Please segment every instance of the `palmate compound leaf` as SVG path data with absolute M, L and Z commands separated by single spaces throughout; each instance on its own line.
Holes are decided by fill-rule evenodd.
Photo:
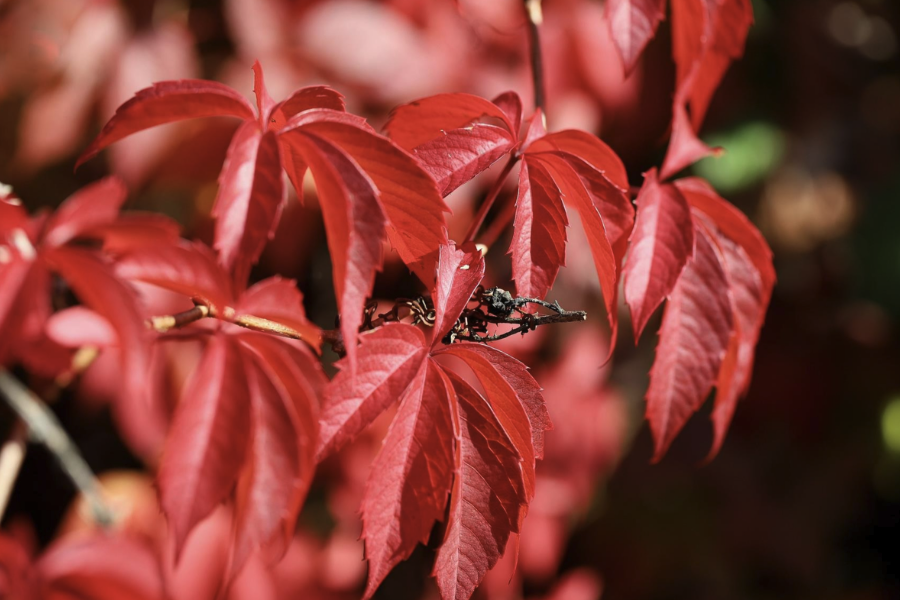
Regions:
M 353 357 L 361 309 L 371 289 L 375 273 L 381 266 L 381 245 L 388 236 L 406 264 L 428 285 L 432 284 L 437 248 L 446 241 L 445 206 L 433 178 L 400 148 L 368 127 L 363 119 L 344 113 L 341 95 L 325 87 L 303 88 L 281 103 L 274 103 L 266 91 L 261 67 L 258 62 L 253 66 L 257 111 L 234 90 L 213 82 L 189 80 L 159 83 L 140 92 L 122 106 L 79 160 L 79 165 L 111 143 L 148 127 L 195 117 L 232 116 L 244 119 L 234 135 L 219 180 L 219 191 L 213 212 L 216 217 L 215 243 L 220 263 L 231 273 L 239 292 L 268 239 L 274 234 L 285 200 L 280 171 L 284 168 L 301 196 L 303 175 L 309 166 L 317 185 L 320 203 L 326 213 L 326 230 L 334 260 L 334 276 L 342 316 L 345 345 Z
M 684 423 L 704 402 L 714 384 L 717 389 L 713 413 L 714 439 L 708 458 L 714 457 L 721 447 L 738 400 L 749 388 L 754 351 L 775 281 L 771 252 L 761 235 L 743 214 L 719 196 L 702 180 L 691 178 L 674 182 L 691 208 L 694 231 L 694 253 L 670 295 L 664 314 L 657 354 L 647 395 L 647 414 L 656 443 L 655 461 L 661 458 Z
M 417 327 L 393 322 L 361 336 L 355 373 L 349 370 L 346 358 L 337 364 L 341 370 L 326 388 L 320 424 L 319 460 L 351 440 L 399 397 L 401 405 L 373 467 L 363 504 L 363 534 L 370 566 L 366 597 L 374 593 L 386 574 L 427 538 L 436 521 L 443 519 L 448 491 L 460 489 L 458 497 L 450 496 L 455 531 L 449 539 L 445 564 L 438 569 L 445 598 L 466 598 L 500 556 L 510 533 L 517 530 L 533 492 L 535 457 L 540 455 L 544 430 L 550 426 L 539 387 L 521 363 L 497 350 L 468 342 L 442 347 L 439 333 L 429 341 Z M 494 479 L 483 481 L 477 491 L 471 489 L 474 472 L 458 462 L 458 448 L 466 448 L 460 437 L 460 409 L 467 417 L 471 409 L 458 406 L 455 388 L 447 378 L 456 377 L 438 358 L 443 355 L 456 357 L 471 369 L 485 391 L 477 420 L 481 431 L 488 431 L 480 423 L 491 414 L 488 434 L 466 433 L 477 440 L 502 438 L 505 450 L 495 449 L 502 461 L 477 468 Z M 483 261 L 477 253 L 445 246 L 441 251 L 435 300 L 437 321 L 443 329 L 456 320 L 464 305 L 461 299 L 475 290 L 483 272 Z M 494 498 L 508 502 L 510 485 L 516 490 L 509 514 L 494 522 Z M 461 552 L 458 544 L 484 543 L 484 557 L 472 559 L 451 555 Z M 476 514 L 491 516 L 491 532 L 469 519 L 470 513 L 458 509 L 459 505 L 473 503 Z M 494 541 L 477 542 L 472 536 L 478 531 L 489 533 Z
M 318 397 L 327 382 L 316 357 L 301 343 L 227 326 L 212 333 L 200 362 L 182 396 L 166 446 L 158 480 L 162 504 L 175 535 L 176 551 L 180 551 L 188 534 L 220 502 L 235 494 L 235 538 L 230 563 L 232 574 L 243 565 L 250 553 L 261 546 L 271 559 L 283 556 L 295 527 L 296 520 L 312 478 L 318 423 Z M 120 258 L 118 267 L 121 277 L 156 285 L 208 303 L 222 320 L 253 325 L 252 319 L 268 319 L 268 329 L 286 328 L 317 350 L 321 332 L 305 318 L 301 294 L 292 281 L 276 277 L 263 280 L 235 297 L 230 279 L 209 249 L 201 244 L 187 243 L 154 251 L 135 251 Z
M 262 334 L 218 332 L 210 337 L 199 364 L 183 392 L 166 445 L 158 477 L 162 507 L 173 530 L 177 555 L 192 529 L 220 503 L 235 495 L 235 535 L 230 564 L 232 572 L 239 570 L 251 552 L 261 547 L 272 560 L 282 557 L 293 534 L 296 520 L 312 479 L 318 411 L 317 396 L 326 380 L 313 354 L 294 343 Z
M 118 210 L 125 198 L 125 187 L 115 178 L 107 178 L 84 188 L 66 200 L 54 215 L 29 218 L 21 206 L 2 202 L 0 208 L 4 223 L 0 227 L 0 254 L 6 258 L 0 262 L 0 280 L 3 284 L 3 292 L 0 296 L 0 362 L 23 362 L 33 370 L 53 377 L 68 366 L 69 355 L 46 338 L 44 327 L 53 310 L 51 303 L 51 272 L 58 273 L 74 292 L 80 302 L 105 316 L 115 331 L 122 353 L 125 393 L 139 401 L 145 398 L 145 379 L 149 358 L 148 345 L 149 337 L 132 290 L 114 275 L 112 266 L 102 253 L 76 246 L 70 242 L 86 239 L 103 241 L 106 234 L 114 230 L 120 221 Z M 145 235 L 142 216 L 132 216 L 130 226 L 146 242 L 168 241 L 175 230 L 171 222 L 154 221 L 153 231 Z M 135 246 L 141 246 L 141 240 L 130 242 Z

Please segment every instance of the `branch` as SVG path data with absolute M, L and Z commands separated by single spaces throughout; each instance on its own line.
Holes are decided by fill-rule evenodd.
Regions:
M 13 488 L 25 455 L 27 430 L 21 420 L 17 419 L 10 435 L 0 450 L 0 520 L 4 514 Z
M 57 459 L 66 474 L 86 499 L 93 512 L 94 520 L 103 527 L 110 527 L 114 521 L 114 513 L 102 496 L 100 484 L 72 441 L 55 416 L 40 399 L 7 372 L 0 368 L 0 393 L 6 400 L 8 404 L 27 426 L 31 439 L 44 445 Z
M 478 212 L 474 218 L 464 239 L 464 243 L 474 241 L 475 237 L 482 225 L 486 216 L 493 205 L 502 188 L 503 184 L 511 171 L 518 158 L 512 155 L 495 182 L 484 201 L 479 208 Z
M 545 115 L 545 89 L 539 30 L 539 26 L 543 19 L 541 5 L 541 0 L 524 0 L 525 11 L 527 15 L 529 34 L 531 67 L 533 80 L 535 109 L 540 109 Z
M 147 320 L 147 326 L 162 334 L 172 329 L 180 328 L 204 318 L 217 318 L 221 316 L 205 305 L 199 304 L 191 309 L 172 315 L 155 316 Z M 267 319 L 251 315 L 241 315 L 233 318 L 233 311 L 229 314 L 225 314 L 222 320 L 255 331 L 272 334 L 309 343 L 311 341 L 304 338 L 300 332 L 283 324 Z M 226 309 L 226 313 L 232 309 Z

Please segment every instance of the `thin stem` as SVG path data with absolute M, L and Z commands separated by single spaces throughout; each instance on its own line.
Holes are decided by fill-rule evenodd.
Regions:
M 483 245 L 489 249 L 495 243 L 514 217 L 516 209 L 516 202 L 509 202 L 503 207 L 502 211 L 488 226 L 484 233 L 479 239 L 478 243 Z
M 95 521 L 103 527 L 110 527 L 114 521 L 114 513 L 102 496 L 100 484 L 73 442 L 54 415 L 41 400 L 5 370 L 0 369 L 0 393 L 6 400 L 8 404 L 27 426 L 31 439 L 44 445 L 57 459 L 66 474 L 85 498 L 92 510 Z
M 10 436 L 0 450 L 0 519 L 2 519 L 26 452 L 27 429 L 21 420 L 17 419 Z
M 539 30 L 539 26 L 542 22 L 541 0 L 524 0 L 525 11 L 527 16 L 529 32 L 530 56 L 534 90 L 535 110 L 539 109 L 545 114 L 545 89 Z
M 487 214 L 491 208 L 500 192 L 505 181 L 517 160 L 517 158 L 512 155 L 492 187 L 484 201 L 479 208 L 478 212 L 474 218 L 463 242 L 472 242 L 477 234 L 482 225 Z

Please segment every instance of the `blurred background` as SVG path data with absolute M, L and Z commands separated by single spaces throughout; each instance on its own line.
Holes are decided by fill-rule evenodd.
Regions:
M 534 502 L 518 545 L 518 567 L 510 551 L 477 593 L 485 599 L 552 598 L 556 600 L 790 598 L 866 600 L 900 598 L 900 79 L 900 4 L 895 0 L 753 0 L 755 16 L 744 58 L 732 66 L 712 103 L 701 137 L 728 152 L 692 167 L 756 222 L 774 250 L 778 281 L 760 341 L 751 391 L 740 405 L 722 452 L 710 465 L 701 465 L 712 440 L 707 408 L 691 420 L 660 465 L 650 465 L 651 439 L 641 417 L 659 314 L 639 344 L 624 330 L 612 362 L 599 370 L 607 338 L 598 284 L 580 228 L 570 227 L 567 265 L 551 295 L 571 310 L 588 310 L 589 324 L 544 329 L 501 346 L 529 364 L 545 392 L 554 423 Z M 302 86 L 326 83 L 346 95 L 348 109 L 381 128 L 392 107 L 430 94 L 465 91 L 488 97 L 512 89 L 532 106 L 525 23 L 519 0 L 0 0 L 0 178 L 33 210 L 57 205 L 74 190 L 111 172 L 124 177 L 132 193 L 128 208 L 163 212 L 182 222 L 187 236 L 211 240 L 210 214 L 219 169 L 236 122 L 212 119 L 161 127 L 126 139 L 73 173 L 74 161 L 120 103 L 156 80 L 212 78 L 252 95 L 251 63 L 259 58 L 275 100 Z M 542 31 L 550 130 L 581 128 L 598 134 L 622 156 L 634 185 L 664 154 L 674 78 L 668 22 L 663 24 L 634 74 L 625 80 L 598 0 L 545 0 Z M 250 566 L 270 595 L 233 589 L 232 597 L 359 598 L 365 577 L 357 511 L 369 466 L 388 421 L 384 420 L 345 452 L 323 464 L 288 556 L 278 567 Z M 115 397 L 114 362 L 102 358 L 72 386 L 56 394 L 55 409 L 93 467 L 137 506 L 136 529 L 149 529 L 158 517 L 150 481 L 162 435 Z M 330 268 L 313 187 L 302 205 L 291 198 L 279 231 L 253 276 L 278 273 L 299 281 L 312 320 L 331 328 L 335 314 Z M 46 453 L 31 445 L 2 525 L 36 551 L 78 524 L 69 484 Z M 437 589 L 428 577 L 433 551 L 423 547 L 387 579 L 377 598 L 435 598 Z M 491 171 L 449 196 L 451 237 L 460 238 L 491 180 Z M 376 284 L 376 296 L 386 299 L 422 293 L 395 257 Z M 228 521 L 216 515 L 197 533 L 195 563 L 202 564 Z M 509 280 L 506 231 L 488 252 L 490 276 L 501 286 Z M 173 381 L 184 359 L 173 354 L 167 364 Z

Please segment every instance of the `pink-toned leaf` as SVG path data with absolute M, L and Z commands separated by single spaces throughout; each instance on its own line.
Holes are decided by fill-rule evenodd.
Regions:
M 435 521 L 442 520 L 453 477 L 454 465 L 449 381 L 433 361 L 425 360 L 405 391 L 398 410 L 370 472 L 362 505 L 363 531 L 369 568 L 369 576 L 364 598 L 370 598 L 383 579 L 397 563 L 408 558 L 418 543 L 426 543 Z
M 105 348 L 118 345 L 118 339 L 115 331 L 107 319 L 95 311 L 82 306 L 74 306 L 55 313 L 47 320 L 46 327 L 47 334 L 55 343 L 68 348 L 79 348 L 85 346 L 91 346 L 97 348 Z
M 235 505 L 236 515 L 236 528 L 231 567 L 233 573 L 241 568 L 252 550 L 265 545 L 273 558 L 281 558 L 287 550 L 288 540 L 283 536 L 288 524 L 295 525 L 297 514 L 293 510 L 295 491 L 302 483 L 301 466 L 297 443 L 298 434 L 289 410 L 291 401 L 283 387 L 279 389 L 269 378 L 252 354 L 241 352 L 250 396 L 250 422 L 243 425 L 251 429 L 247 460 L 238 480 Z
M 433 176 L 441 193 L 444 197 L 488 168 L 515 146 L 516 140 L 506 129 L 490 124 L 477 123 L 464 128 L 450 130 L 412 150 L 412 154 L 419 160 L 425 170 Z
M 568 222 L 560 191 L 544 166 L 539 161 L 531 162 L 526 159 L 521 165 L 513 235 L 510 248 L 512 259 L 512 272 L 518 295 L 543 299 L 552 286 L 565 259 L 566 230 Z
M 469 94 L 454 93 L 442 94 L 421 99 L 395 108 L 385 128 L 391 139 L 401 147 L 409 151 L 439 136 L 441 132 L 462 128 L 486 118 L 492 118 L 500 120 L 515 137 L 519 129 L 510 119 L 505 109 L 509 109 L 509 104 L 505 99 L 503 108 L 483 98 Z
M 319 461 L 351 440 L 389 406 L 399 398 L 419 369 L 427 354 L 426 338 L 418 328 L 404 324 L 391 324 L 361 336 L 355 373 L 350 371 L 347 359 L 337 362 L 340 370 L 325 390 L 320 420 L 320 432 L 317 453 Z
M 177 556 L 191 530 L 231 493 L 247 454 L 251 434 L 249 425 L 251 416 L 248 385 L 243 356 L 235 342 L 223 334 L 212 337 L 197 367 L 183 391 L 161 461 L 158 476 L 161 504 L 173 532 Z
M 362 128 L 338 123 L 321 121 L 307 125 L 303 131 L 317 135 L 339 147 L 350 156 L 373 182 L 390 225 L 388 237 L 404 262 L 426 285 L 431 286 L 434 277 L 438 248 L 447 243 L 445 212 L 449 212 L 432 177 L 422 169 L 414 159 L 386 138 Z
M 289 327 L 301 334 L 303 340 L 312 345 L 318 350 L 320 344 L 321 330 L 307 319 L 303 305 L 303 294 L 297 289 L 295 281 L 275 276 L 256 283 L 240 296 L 235 306 L 235 318 L 245 315 L 250 315 L 264 318 Z
M 21 341 L 20 336 L 25 321 L 33 306 L 34 298 L 46 293 L 46 275 L 42 273 L 43 269 L 35 266 L 33 261 L 26 260 L 18 256 L 13 256 L 6 262 L 0 262 L 0 334 L 0 365 L 5 365 L 16 351 Z M 0 252 L 8 250 L 0 245 Z
M 640 55 L 648 43 L 653 37 L 660 22 L 664 18 L 665 0 L 609 0 L 606 4 L 606 17 L 609 23 L 610 33 L 622 60 L 626 77 L 631 74 Z
M 694 232 L 689 208 L 686 201 L 677 188 L 669 184 L 660 184 L 652 170 L 645 175 L 645 182 L 637 198 L 637 217 L 631 239 L 631 247 L 624 268 L 625 283 L 624 287 L 625 299 L 631 311 L 635 340 L 639 338 L 648 319 L 661 302 L 672 290 L 692 253 L 694 245 Z
M 191 118 L 218 116 L 232 116 L 251 121 L 255 117 L 252 105 L 236 91 L 220 83 L 201 80 L 181 80 L 161 82 L 137 92 L 134 97 L 119 107 L 115 114 L 76 162 L 76 168 L 107 146 L 133 133 L 159 125 Z
M 37 563 L 37 568 L 45 584 L 44 594 L 39 597 L 48 597 L 52 599 L 87 598 L 94 600 L 162 600 L 167 597 L 159 574 L 161 566 L 151 546 L 144 542 L 121 535 L 115 536 L 101 536 L 97 535 L 74 540 L 66 538 L 52 545 Z
M 245 122 L 237 131 L 229 147 L 228 155 L 219 177 L 219 190 L 213 212 L 216 222 L 214 246 L 219 253 L 219 260 L 226 269 L 234 272 L 234 280 L 240 287 L 245 284 L 250 268 L 258 259 L 267 241 L 274 235 L 285 202 L 285 192 L 281 175 L 281 159 L 276 134 L 272 132 L 261 133 L 255 123 Z
M 661 459 L 677 434 L 689 418 L 705 401 L 715 382 L 728 346 L 733 324 L 732 309 L 727 279 L 714 244 L 702 228 L 695 232 L 695 248 L 693 257 L 685 268 L 669 298 L 664 314 L 654 363 L 650 373 L 650 382 L 647 392 L 647 415 L 655 443 L 654 461 Z
M 115 330 L 121 350 L 126 392 L 139 401 L 146 401 L 146 379 L 150 362 L 149 344 L 150 336 L 139 310 L 136 295 L 114 272 L 112 266 L 105 262 L 89 251 L 78 248 L 59 248 L 45 252 L 44 257 L 48 264 L 63 277 L 81 302 L 104 316 Z
M 304 159 L 310 166 L 315 180 L 326 228 L 329 249 L 332 257 L 334 286 L 341 315 L 341 331 L 352 371 L 354 365 L 359 327 L 362 322 L 364 304 L 373 286 L 375 274 L 382 266 L 382 243 L 385 237 L 386 218 L 373 183 L 344 151 L 327 140 L 303 131 Z
M 116 264 L 116 273 L 120 277 L 152 284 L 202 301 L 221 313 L 233 303 L 231 283 L 216 261 L 216 257 L 208 247 L 198 242 L 185 242 L 178 245 L 143 248 L 130 253 L 118 260 Z
M 122 181 L 114 177 L 107 177 L 78 191 L 67 199 L 52 216 L 47 224 L 42 243 L 48 246 L 58 246 L 96 227 L 110 224 L 117 219 L 119 211 L 127 196 L 127 189 Z
M 457 407 L 454 413 L 454 428 L 457 436 L 456 469 L 450 503 L 449 519 L 445 535 L 437 555 L 433 572 L 444 600 L 468 600 L 488 570 L 492 568 L 503 554 L 510 534 L 519 530 L 519 518 L 528 502 L 526 483 L 521 476 L 519 453 L 496 416 L 481 396 L 456 375 L 449 373 L 457 399 Z
M 442 246 L 440 250 L 436 283 L 436 287 L 432 294 L 435 311 L 435 318 L 432 336 L 433 346 L 438 344 L 454 325 L 484 276 L 485 266 L 483 257 L 474 244 L 469 243 L 458 247 L 452 245 Z
M 436 352 L 435 355 L 446 353 L 461 358 L 475 374 L 484 389 L 485 396 L 498 421 L 515 447 L 522 460 L 522 470 L 526 491 L 529 499 L 534 495 L 535 461 L 543 456 L 544 444 L 544 431 L 552 427 L 540 387 L 521 362 L 504 353 L 489 346 L 473 343 L 460 343 L 448 346 Z

